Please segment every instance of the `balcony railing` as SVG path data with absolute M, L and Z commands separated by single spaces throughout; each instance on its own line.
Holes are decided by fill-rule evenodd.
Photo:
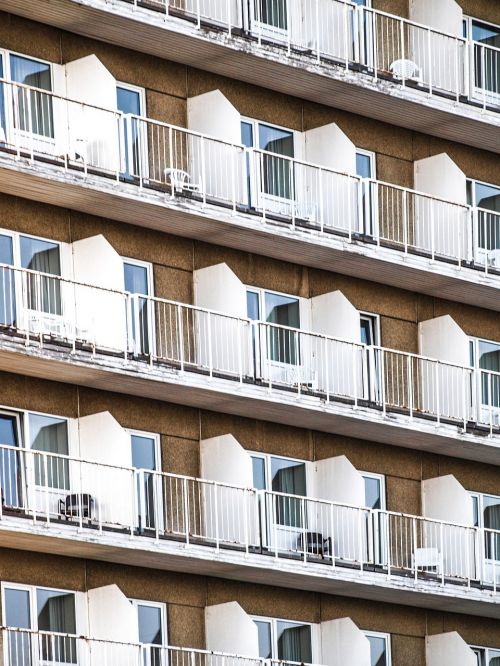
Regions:
M 295 560 L 298 574 L 303 564 L 325 567 L 347 567 L 378 574 L 425 580 L 443 585 L 484 585 L 496 591 L 500 578 L 500 531 L 456 524 L 388 511 L 377 510 L 295 495 L 248 488 L 162 472 L 90 462 L 67 456 L 1 445 L 0 450 L 0 482 L 2 493 L 0 519 L 8 529 L 9 521 L 22 519 L 51 526 L 59 532 L 66 527 L 88 532 L 94 541 L 107 532 L 116 535 L 119 531 L 138 539 L 153 539 L 156 544 L 168 539 L 185 544 Z
M 500 49 L 434 29 L 425 25 L 375 9 L 337 0 L 275 0 L 268 2 L 233 0 L 219 2 L 213 0 L 122 0 L 135 6 L 159 11 L 175 18 L 185 19 L 204 27 L 212 25 L 226 30 L 230 34 L 243 35 L 260 43 L 265 42 L 327 65 L 335 64 L 359 70 L 366 76 L 376 79 L 386 79 L 405 87 L 498 111 L 500 107 Z
M 281 661 L 236 655 L 213 651 L 148 644 L 129 643 L 100 640 L 58 632 L 38 631 L 9 627 L 1 627 L 1 633 L 3 648 L 4 666 L 29 666 L 33 664 L 50 664 L 54 666 L 74 664 L 80 666 L 275 666 L 282 664 L 286 666 L 293 666 L 296 662 Z
M 274 393 L 284 392 L 321 398 L 325 402 L 356 406 L 361 405 L 384 413 L 391 412 L 411 420 L 418 417 L 465 427 L 475 425 L 493 434 L 500 431 L 500 373 L 443 362 L 420 355 L 374 346 L 368 346 L 298 329 L 233 316 L 164 299 L 131 294 L 78 283 L 56 276 L 0 264 L 0 330 L 21 336 L 27 344 L 33 343 L 42 346 L 48 341 L 60 345 L 61 353 L 77 349 L 91 358 L 95 353 L 108 354 L 126 367 L 130 359 L 149 364 L 235 381 Z
M 268 222 L 284 224 L 299 234 L 313 234 L 318 239 L 337 237 L 346 241 L 384 247 L 494 274 L 500 271 L 500 214 L 450 202 L 430 195 L 376 180 L 367 180 L 300 160 L 219 140 L 202 134 L 149 119 L 108 110 L 72 101 L 41 90 L 0 81 L 0 96 L 4 97 L 5 117 L 0 116 L 0 153 L 60 167 L 75 176 L 84 178 L 90 174 L 135 187 L 138 194 L 147 190 L 174 202 L 187 200 L 203 209 L 209 204 L 253 222 L 256 217 Z

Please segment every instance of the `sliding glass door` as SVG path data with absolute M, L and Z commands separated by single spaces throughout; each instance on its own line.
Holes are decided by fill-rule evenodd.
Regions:
M 473 43 L 472 62 L 473 82 L 473 97 L 484 103 L 496 106 L 500 105 L 500 26 L 485 23 L 469 18 L 466 23 L 468 35 Z
M 23 507 L 23 500 L 22 467 L 19 448 L 20 444 L 20 424 L 18 415 L 4 412 L 0 412 L 0 488 L 2 509 L 11 508 L 15 509 Z
M 13 238 L 8 235 L 4 235 L 0 234 L 0 326 L 13 326 L 16 321 L 16 310 L 15 287 L 14 272 L 7 266 L 13 266 L 14 260 Z

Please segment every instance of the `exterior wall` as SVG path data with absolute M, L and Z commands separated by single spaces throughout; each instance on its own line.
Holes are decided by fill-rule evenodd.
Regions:
M 37 585 L 82 591 L 114 583 L 130 598 L 167 603 L 168 640 L 172 646 L 205 648 L 204 615 L 205 606 L 237 600 L 247 614 L 267 616 L 313 623 L 346 617 L 350 617 L 361 629 L 391 633 L 391 646 L 394 666 L 425 666 L 425 635 L 457 630 L 468 644 L 500 645 L 500 621 L 377 603 L 287 589 L 247 584 L 219 579 L 158 571 L 152 576 L 149 569 L 37 554 L 25 553 L 21 559 L 16 551 L 2 549 L 0 555 L 1 581 Z
M 467 490 L 495 494 L 500 486 L 500 468 L 493 466 L 318 432 L 284 426 L 255 419 L 249 419 L 118 394 L 76 387 L 4 373 L 0 373 L 0 405 L 20 409 L 33 410 L 70 418 L 109 411 L 122 427 L 161 434 L 162 471 L 193 476 L 200 476 L 199 440 L 231 433 L 246 450 L 313 461 L 344 454 L 359 471 L 385 474 L 388 510 L 421 515 L 421 480 L 453 473 Z

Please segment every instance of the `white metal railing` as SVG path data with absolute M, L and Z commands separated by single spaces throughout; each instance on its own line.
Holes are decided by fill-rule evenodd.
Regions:
M 120 530 L 134 538 L 167 539 L 219 549 L 229 548 L 264 556 L 295 558 L 299 567 L 304 563 L 314 563 L 332 567 L 353 566 L 361 570 L 367 568 L 390 577 L 396 575 L 434 580 L 440 583 L 480 584 L 491 586 L 496 592 L 500 577 L 500 531 L 456 524 L 388 511 L 376 510 L 330 501 L 276 492 L 258 490 L 186 476 L 88 461 L 76 458 L 16 447 L 0 445 L 0 481 L 1 497 L 0 520 L 28 518 L 60 530 L 62 525 L 82 530 L 89 529 L 95 539 L 107 530 Z
M 259 44 L 264 41 L 285 48 L 289 54 L 292 50 L 319 62 L 341 64 L 348 68 L 354 65 L 361 66 L 363 74 L 376 78 L 385 78 L 432 94 L 443 95 L 494 110 L 500 109 L 500 50 L 492 46 L 434 29 L 426 25 L 375 9 L 340 0 L 251 0 L 247 3 L 242 0 L 147 0 L 123 0 L 138 6 L 156 9 L 174 17 L 188 19 L 199 26 L 213 24 L 228 31 L 256 38 Z
M 11 627 L 1 627 L 1 635 L 4 666 L 29 666 L 35 664 L 59 664 L 85 666 L 275 666 L 282 664 L 286 666 L 295 666 L 296 662 L 280 661 L 198 649 L 174 647 L 155 644 L 144 644 L 100 640 L 60 632 L 36 631 Z
M 28 344 L 60 343 L 62 352 L 79 350 L 83 353 L 112 354 L 116 363 L 128 363 L 130 356 L 143 363 L 169 367 L 266 387 L 268 391 L 288 391 L 320 397 L 327 402 L 337 401 L 398 414 L 410 419 L 421 416 L 436 422 L 446 421 L 464 427 L 471 423 L 486 427 L 492 434 L 500 429 L 500 386 L 499 373 L 444 362 L 423 356 L 376 346 L 368 346 L 312 332 L 234 316 L 164 299 L 131 294 L 79 283 L 57 276 L 0 264 L 0 330 L 18 333 Z
M 375 180 L 367 180 L 301 160 L 219 140 L 202 134 L 149 119 L 99 108 L 68 100 L 48 92 L 18 84 L 0 83 L 6 102 L 4 141 L 0 133 L 0 152 L 53 164 L 78 175 L 95 174 L 137 187 L 139 193 L 146 188 L 172 198 L 188 198 L 202 206 L 209 204 L 232 209 L 233 213 L 258 215 L 262 220 L 291 225 L 293 229 L 323 237 L 334 234 L 350 241 L 376 243 L 405 253 L 422 254 L 438 261 L 451 261 L 461 266 L 474 266 L 486 272 L 500 270 L 500 214 L 450 202 L 427 194 Z

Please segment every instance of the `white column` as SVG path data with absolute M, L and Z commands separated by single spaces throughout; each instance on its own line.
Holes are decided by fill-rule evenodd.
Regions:
M 189 164 L 185 165 L 193 182 L 198 183 L 208 198 L 221 199 L 231 202 L 243 202 L 246 198 L 246 165 L 244 151 L 235 147 L 241 145 L 241 119 L 240 114 L 219 89 L 187 99 L 187 129 L 213 137 L 203 141 L 193 136 L 189 139 L 191 150 Z
M 304 132 L 305 156 L 306 161 L 328 169 L 320 173 L 316 168 L 298 167 L 298 191 L 306 206 L 316 206 L 315 219 L 326 227 L 349 231 L 359 231 L 358 188 L 356 177 L 356 146 L 334 122 Z
M 456 631 L 447 633 L 439 634 L 426 637 L 426 666 L 459 666 L 477 666 L 477 659 L 472 650 Z
M 95 344 L 99 347 L 120 351 L 125 351 L 127 339 L 126 301 L 122 293 L 114 292 L 124 292 L 124 277 L 123 260 L 102 234 L 73 242 L 73 273 L 75 282 L 102 288 L 97 290 L 87 286 L 79 286 L 75 287 L 76 313 L 76 337 Z
M 216 605 L 206 606 L 205 612 L 206 649 L 210 651 L 219 651 L 234 655 L 238 654 L 247 657 L 259 657 L 258 631 L 256 625 L 238 603 L 233 601 Z
M 240 319 L 247 317 L 246 287 L 225 263 L 194 270 L 194 302 L 196 306 L 216 311 L 225 315 L 200 312 L 196 314 L 198 333 L 198 352 L 200 365 L 237 375 L 241 372 L 245 375 L 252 371 L 251 350 L 251 335 L 250 327 Z
M 358 311 L 340 291 L 335 291 L 311 298 L 311 309 L 312 331 L 339 339 L 335 341 L 330 340 L 316 341 L 311 360 L 315 368 L 318 387 L 334 395 L 350 397 L 363 396 L 369 388 L 363 385 L 365 373 L 361 370 L 365 361 L 359 346 L 361 341 L 360 324 L 360 316 Z
M 338 506 L 319 502 L 309 502 L 308 523 L 310 531 L 315 531 L 322 535 L 322 539 L 329 539 L 337 558 L 353 561 L 360 561 L 366 554 L 366 513 L 362 508 L 365 504 L 365 489 L 363 477 L 345 455 L 312 462 L 308 482 L 308 496 L 340 504 Z
M 227 485 L 202 484 L 200 489 L 203 504 L 206 535 L 210 538 L 247 545 L 255 545 L 257 537 L 257 498 L 253 490 L 253 473 L 251 456 L 230 433 L 222 436 L 201 440 L 200 447 L 201 478 Z
M 370 647 L 369 641 L 363 633 L 349 617 L 340 619 L 323 622 L 320 624 L 321 636 L 321 654 L 322 658 L 321 662 L 327 666 L 370 666 L 371 662 Z
M 423 540 L 418 553 L 414 553 L 415 561 L 423 566 L 427 563 L 439 561 L 439 574 L 443 568 L 444 574 L 450 576 L 473 577 L 478 573 L 474 565 L 475 560 L 476 538 L 475 532 L 462 526 L 473 526 L 473 508 L 471 496 L 452 474 L 422 481 L 422 516 L 445 523 L 425 522 L 425 528 L 422 532 Z M 460 526 L 454 525 L 449 523 L 455 523 Z
M 450 418 L 464 419 L 469 416 L 469 405 L 476 396 L 471 396 L 471 385 L 468 368 L 470 362 L 469 353 L 469 338 L 449 314 L 419 323 L 419 351 L 422 356 L 429 357 L 432 361 L 421 360 L 418 370 L 421 386 L 421 407 L 424 411 Z M 435 359 L 445 364 L 454 364 L 458 366 L 436 364 Z
M 68 119 L 70 130 L 69 154 L 74 158 L 80 156 L 86 159 L 89 165 L 113 171 L 120 169 L 119 138 L 120 129 L 117 114 L 116 80 L 95 55 L 90 55 L 66 64 L 66 92 L 68 99 L 84 103 L 84 105 L 68 103 Z
M 72 472 L 73 481 L 72 487 L 80 487 L 82 493 L 89 493 L 95 501 L 95 519 L 107 524 L 129 527 L 135 523 L 134 506 L 135 482 L 131 471 L 132 461 L 130 436 L 108 411 L 79 418 L 78 425 L 80 459 L 90 462 L 76 465 Z

